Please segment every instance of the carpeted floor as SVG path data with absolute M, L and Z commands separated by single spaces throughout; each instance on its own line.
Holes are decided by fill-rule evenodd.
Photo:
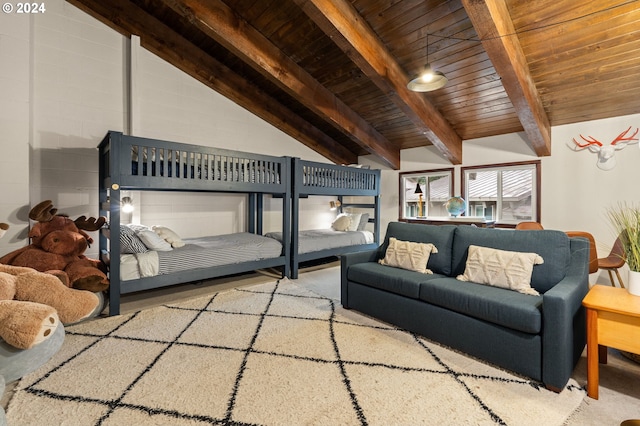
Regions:
M 193 425 L 200 424 L 373 425 L 460 424 L 561 425 L 581 403 L 586 392 L 572 380 L 559 395 L 535 384 L 349 310 L 345 311 L 336 302 L 285 279 L 278 282 L 223 291 L 216 294 L 68 327 L 64 347 L 47 365 L 21 380 L 7 410 L 9 425 Z

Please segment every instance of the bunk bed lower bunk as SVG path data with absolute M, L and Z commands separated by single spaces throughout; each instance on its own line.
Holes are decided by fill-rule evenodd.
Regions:
M 100 214 L 108 218 L 108 227 L 103 228 L 99 238 L 101 258 L 109 267 L 109 315 L 119 315 L 121 295 L 152 289 L 267 268 L 281 268 L 284 277 L 289 275 L 290 259 L 291 160 L 287 157 L 277 157 L 124 135 L 120 132 L 110 131 L 99 145 L 99 182 Z M 162 227 L 127 226 L 121 222 L 121 191 L 173 191 L 247 194 L 247 232 L 190 239 L 182 239 L 169 229 Z M 285 236 L 280 243 L 262 235 L 263 197 L 267 193 L 282 199 L 282 229 Z
M 291 231 L 290 278 L 298 278 L 299 265 L 303 262 L 337 256 L 348 253 L 368 250 L 378 247 L 380 231 L 380 170 L 374 170 L 329 164 L 292 158 L 292 201 L 291 206 L 292 212 Z M 300 199 L 314 195 L 335 196 L 339 202 L 338 208 L 340 213 L 346 209 L 357 209 L 366 213 L 351 214 L 347 227 L 335 226 L 324 229 L 299 230 Z M 266 235 L 281 242 L 286 241 L 281 232 L 271 232 Z M 364 229 L 368 223 L 373 223 L 373 232 Z M 366 197 L 369 202 L 363 203 L 359 202 L 360 197 Z

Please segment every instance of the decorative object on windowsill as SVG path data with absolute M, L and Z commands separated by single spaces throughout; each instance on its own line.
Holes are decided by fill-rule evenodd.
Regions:
M 122 211 L 125 213 L 130 213 L 134 211 L 134 206 L 132 198 L 128 196 L 124 196 L 121 200 Z
M 416 185 L 416 189 L 415 189 L 414 193 L 419 195 L 418 210 L 418 216 L 416 216 L 420 218 L 424 217 L 423 214 L 423 192 L 421 188 L 419 181 Z
M 614 208 L 609 209 L 607 213 L 615 231 L 618 235 L 623 247 L 627 265 L 629 268 L 629 276 L 627 286 L 628 292 L 633 295 L 640 296 L 640 206 L 620 203 Z
M 425 92 L 437 90 L 445 86 L 448 81 L 447 77 L 441 71 L 434 71 L 429 63 L 429 53 L 428 32 L 426 38 L 426 63 L 423 72 L 418 76 L 414 78 L 407 84 L 407 88 L 412 91 L 419 92 Z
M 335 210 L 341 206 L 341 202 L 338 200 L 334 201 L 330 201 L 330 210 Z
M 627 136 L 633 126 L 628 126 L 630 127 L 621 133 L 607 146 L 593 137 L 591 136 L 585 137 L 580 134 L 580 138 L 586 143 L 580 143 L 574 137 L 573 140 L 574 146 L 570 147 L 575 151 L 579 151 L 583 149 L 588 148 L 590 151 L 598 154 L 597 163 L 597 167 L 606 171 L 613 169 L 616 165 L 615 152 L 622 149 L 630 144 L 637 143 L 639 140 L 637 136 L 639 132 L 640 128 L 636 128 L 635 132 L 631 135 Z
M 455 196 L 448 199 L 444 204 L 446 209 L 452 217 L 457 217 L 463 214 L 466 210 L 466 202 L 461 196 Z

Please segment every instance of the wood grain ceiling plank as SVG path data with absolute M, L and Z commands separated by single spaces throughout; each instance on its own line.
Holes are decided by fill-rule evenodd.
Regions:
M 547 156 L 551 154 L 551 140 L 550 123 L 528 68 L 527 61 L 518 40 L 515 35 L 515 31 L 504 0 L 461 0 L 495 68 L 502 78 L 503 85 L 516 110 L 522 125 L 534 150 L 538 156 Z
M 418 94 L 408 90 L 406 86 L 408 79 L 405 73 L 364 20 L 350 4 L 343 1 L 313 0 L 294 0 L 301 8 L 360 68 L 407 116 L 443 155 L 447 159 L 453 164 L 460 164 L 462 160 L 462 141 L 447 121 L 430 102 Z
M 125 35 L 138 34 L 144 48 L 155 54 L 263 119 L 332 161 L 340 164 L 357 162 L 357 156 L 316 128 L 274 100 L 258 88 L 241 77 L 178 34 L 162 22 L 126 0 L 112 0 L 107 4 L 100 0 L 66 0 L 70 3 Z
M 400 168 L 399 148 L 395 147 L 361 117 L 317 81 L 307 72 L 285 55 L 279 49 L 220 0 L 163 0 L 164 4 L 170 7 L 181 15 L 186 17 L 201 30 L 223 45 L 292 96 L 296 97 L 304 105 L 326 119 L 351 137 L 370 153 L 378 156 L 386 164 L 395 170 Z

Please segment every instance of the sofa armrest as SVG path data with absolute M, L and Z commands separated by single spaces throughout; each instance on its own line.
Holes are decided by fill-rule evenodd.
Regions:
M 542 379 L 547 387 L 559 391 L 565 386 L 586 344 L 586 325 L 585 312 L 581 302 L 589 290 L 588 276 L 589 260 L 589 244 L 587 240 L 582 238 L 570 238 L 571 258 L 567 273 L 561 281 L 543 295 L 543 313 L 544 323 L 543 340 Z
M 360 263 L 373 262 L 377 261 L 378 249 L 377 248 L 369 250 L 345 254 L 341 256 L 341 303 L 344 308 L 348 309 L 348 295 L 347 274 L 348 268 L 352 265 Z

